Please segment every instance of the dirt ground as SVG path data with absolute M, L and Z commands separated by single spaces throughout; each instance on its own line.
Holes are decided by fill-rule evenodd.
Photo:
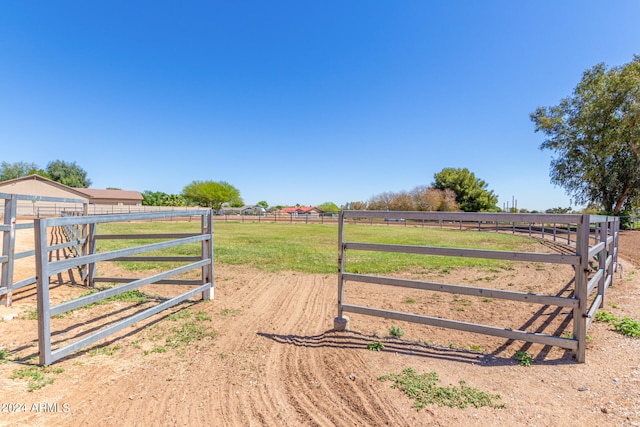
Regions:
M 11 307 L 0 307 L 0 348 L 12 353 L 0 367 L 0 425 L 85 425 L 118 426 L 127 425 L 244 426 L 353 425 L 434 426 L 471 425 L 583 426 L 640 425 L 640 341 L 617 334 L 608 323 L 593 322 L 585 364 L 575 363 L 570 351 L 443 329 L 351 314 L 351 332 L 332 331 L 337 309 L 337 276 L 293 273 L 270 274 L 240 266 L 215 265 L 215 297 L 211 302 L 193 301 L 139 323 L 108 339 L 52 365 L 64 371 L 44 374 L 55 381 L 30 393 L 27 380 L 10 378 L 16 369 L 32 366 L 37 360 L 37 321 L 30 316 L 35 306 L 33 288 L 17 294 Z M 544 333 L 571 333 L 570 311 L 518 303 L 347 283 L 345 302 L 371 306 Z M 405 273 L 407 277 L 429 278 L 438 282 L 566 295 L 569 270 L 552 266 L 515 264 L 506 268 Z M 458 385 L 460 380 L 489 393 L 500 394 L 504 408 L 453 408 L 431 405 L 418 411 L 404 394 L 378 377 L 410 367 L 421 373 L 435 370 L 442 385 Z M 622 267 L 607 294 L 604 308 L 618 317 L 640 318 L 640 232 L 627 232 L 621 236 L 620 259 Z M 119 302 L 75 311 L 52 321 L 57 345 L 147 306 Z M 199 325 L 206 331 L 204 339 L 173 347 L 166 340 L 188 325 Z M 59 285 L 50 292 L 55 303 L 87 291 L 78 286 Z M 536 358 L 530 367 L 521 366 L 514 356 L 517 351 L 525 351 Z M 400 340 L 388 335 L 392 324 L 405 332 Z M 16 266 L 17 275 L 29 276 L 28 265 Z M 368 350 L 367 343 L 382 342 L 382 351 Z M 155 294 L 159 287 L 149 287 L 144 293 Z

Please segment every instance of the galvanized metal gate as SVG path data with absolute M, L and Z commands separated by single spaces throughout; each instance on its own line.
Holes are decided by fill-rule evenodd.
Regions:
M 55 218 L 35 219 L 35 227 L 39 352 L 39 364 L 48 365 L 74 352 L 129 326 L 199 294 L 205 299 L 212 299 L 214 290 L 213 269 L 213 218 L 211 209 L 198 210 L 90 216 L 74 216 Z M 101 329 L 70 344 L 52 349 L 51 317 L 152 283 L 157 284 L 188 285 L 196 287 L 177 296 Z M 200 233 L 116 235 L 96 235 L 96 224 L 105 223 L 187 217 L 195 217 L 200 218 L 201 228 Z M 96 282 L 105 281 L 121 282 L 121 285 L 53 306 L 50 305 L 50 277 L 64 271 L 80 267 L 84 272 L 84 279 L 89 286 L 94 286 Z M 96 277 L 96 263 L 117 260 L 144 261 L 179 261 L 190 262 L 185 265 L 143 278 L 114 278 Z M 86 228 L 87 233 L 80 236 L 80 240 L 75 243 L 88 249 L 75 257 L 67 259 L 50 261 L 48 255 L 53 248 L 47 243 L 48 229 L 54 227 Z M 96 240 L 101 238 L 106 239 L 163 239 L 160 242 L 106 252 L 96 253 Z M 183 245 L 197 242 L 201 243 L 201 256 L 137 256 L 146 252 Z M 201 280 L 172 279 L 170 278 L 195 269 L 201 270 Z

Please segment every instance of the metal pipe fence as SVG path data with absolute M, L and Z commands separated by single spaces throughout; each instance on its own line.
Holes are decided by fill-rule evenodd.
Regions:
M 597 310 L 603 306 L 606 287 L 611 285 L 617 264 L 619 225 L 619 217 L 580 215 L 468 213 L 352 211 L 342 211 L 338 226 L 339 243 L 338 266 L 338 316 L 336 320 L 336 329 L 343 329 L 348 323 L 345 312 L 386 318 L 554 346 L 571 350 L 579 362 L 585 362 L 587 332 Z M 346 251 L 372 251 L 456 257 L 468 257 L 526 262 L 572 265 L 574 269 L 574 291 L 571 297 L 536 294 L 453 284 L 447 284 L 385 276 L 349 273 L 347 268 Z M 433 317 L 428 315 L 393 311 L 373 307 L 352 305 L 345 302 L 345 285 L 349 281 L 356 282 L 492 298 L 569 308 L 572 312 L 573 324 L 573 333 L 571 338 L 520 330 L 509 327 L 500 327 Z M 498 230 L 510 223 L 515 234 L 515 224 L 530 224 L 524 229 L 532 236 L 536 233 L 544 233 L 545 228 L 552 230 L 547 236 L 556 239 L 559 230 L 565 230 L 568 243 L 564 246 L 573 250 L 562 253 L 542 253 L 505 251 L 354 242 L 345 239 L 345 224 L 364 220 L 382 222 L 411 221 L 421 223 L 425 221 L 460 230 Z M 594 272 L 590 267 L 590 262 L 598 264 Z
M 41 202 L 59 203 L 68 205 L 78 205 L 86 210 L 86 205 L 83 200 L 52 197 L 50 197 L 0 193 L 0 200 L 4 200 L 3 218 L 3 222 L 0 226 L 0 231 L 2 231 L 2 255 L 0 255 L 0 262 L 2 265 L 2 270 L 0 278 L 0 296 L 4 301 L 5 306 L 11 305 L 13 291 L 32 284 L 36 282 L 36 277 L 34 276 L 14 282 L 14 269 L 15 261 L 24 258 L 34 257 L 36 250 L 31 250 L 16 252 L 15 239 L 16 241 L 16 233 L 20 230 L 29 230 L 34 228 L 33 222 L 25 223 L 17 223 L 18 211 L 18 205 L 20 201 L 26 201 L 34 203 Z
M 205 299 L 213 298 L 213 223 L 211 210 L 202 209 L 198 211 L 184 211 L 86 216 L 72 216 L 56 218 L 41 218 L 35 220 L 35 227 L 39 353 L 39 364 L 48 365 L 74 352 L 129 326 L 199 294 Z M 150 284 L 187 285 L 194 288 L 92 333 L 66 345 L 52 349 L 51 319 L 55 316 Z M 189 217 L 196 215 L 201 217 L 201 233 L 101 235 L 96 233 L 96 225 L 104 223 L 157 220 L 172 217 Z M 95 287 L 96 282 L 113 282 L 119 285 L 53 306 L 50 305 L 50 276 L 79 267 L 83 272 L 83 278 L 88 286 Z M 96 277 L 96 264 L 104 261 L 176 261 L 189 263 L 146 277 L 140 278 Z M 49 260 L 49 254 L 55 248 L 46 242 L 51 228 L 61 228 L 72 234 L 79 230 L 87 230 L 75 243 L 78 249 L 78 256 L 60 260 Z M 100 239 L 160 239 L 160 242 L 97 253 L 96 241 Z M 191 243 L 201 243 L 201 252 L 199 256 L 142 256 L 138 255 L 157 250 L 175 247 Z M 201 276 L 200 280 L 172 279 L 174 277 L 193 270 L 200 270 Z

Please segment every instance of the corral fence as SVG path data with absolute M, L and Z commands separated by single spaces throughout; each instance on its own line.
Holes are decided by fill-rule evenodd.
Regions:
M 81 214 L 86 212 L 87 206 L 82 199 L 75 199 L 0 193 L 0 200 L 4 201 L 3 218 L 3 222 L 0 226 L 0 230 L 3 236 L 2 241 L 2 254 L 0 257 L 0 261 L 2 265 L 2 272 L 0 280 L 0 298 L 4 299 L 5 306 L 11 305 L 13 291 L 32 284 L 36 282 L 36 277 L 34 276 L 15 282 L 14 281 L 14 269 L 15 261 L 21 259 L 35 256 L 35 250 L 29 250 L 20 252 L 16 252 L 16 232 L 20 230 L 26 230 L 35 228 L 33 222 L 17 223 L 18 211 L 18 204 L 21 200 L 30 202 L 34 205 L 39 202 L 46 202 L 59 204 L 62 211 L 67 211 L 79 209 Z M 66 245 L 69 246 L 73 244 L 67 242 L 62 246 L 52 247 L 52 250 L 61 249 Z
M 344 313 L 353 313 L 458 330 L 559 347 L 573 351 L 578 362 L 585 362 L 587 332 L 596 312 L 604 303 L 605 290 L 612 284 L 613 274 L 617 266 L 619 218 L 589 215 L 476 213 L 348 211 L 342 211 L 339 218 L 338 231 L 339 237 L 338 316 L 335 320 L 335 329 L 347 329 L 349 322 Z M 535 263 L 564 264 L 573 266 L 575 288 L 569 297 L 518 292 L 487 288 L 430 282 L 383 276 L 349 273 L 346 260 L 346 251 L 371 251 L 456 257 L 467 257 Z M 510 327 L 499 327 L 440 318 L 419 314 L 393 311 L 372 307 L 347 304 L 344 299 L 346 282 L 350 281 L 371 284 L 449 293 L 568 308 L 572 311 L 573 333 L 570 338 L 514 329 Z M 558 237 L 558 230 L 564 230 L 570 245 L 566 245 L 563 253 L 516 252 L 508 251 L 436 247 L 392 244 L 352 242 L 345 239 L 345 224 L 366 220 L 389 221 L 440 222 L 454 228 L 463 229 L 504 231 L 505 228 L 531 230 L 532 236 L 535 230 L 547 230 L 546 239 Z
M 302 224 L 338 224 L 338 214 L 315 214 L 293 215 L 286 213 L 274 212 L 259 214 L 225 213 L 215 215 L 214 220 L 217 222 L 229 222 L 252 223 L 279 223 Z
M 35 254 L 36 258 L 39 358 L 40 365 L 48 365 L 72 353 L 146 318 L 199 294 L 205 299 L 213 298 L 213 228 L 212 211 L 208 209 L 197 210 L 89 216 L 74 216 L 35 219 Z M 103 328 L 66 345 L 52 349 L 51 318 L 64 313 L 150 284 L 185 285 L 190 289 L 185 292 Z M 99 224 L 108 223 L 160 220 L 172 217 L 190 217 L 195 215 L 200 216 L 201 228 L 200 233 L 128 234 L 97 234 L 96 229 Z M 50 277 L 62 272 L 79 269 L 84 281 L 90 288 L 99 282 L 112 282 L 116 286 L 53 306 L 50 305 Z M 96 264 L 104 261 L 130 261 L 188 263 L 144 278 L 96 277 Z M 59 245 L 48 245 L 48 238 L 52 229 L 62 229 L 76 252 L 75 256 L 61 260 L 51 259 L 50 255 Z M 134 241 L 140 239 L 159 239 L 159 242 L 104 252 L 96 252 L 96 240 L 109 240 L 123 239 Z M 200 256 L 162 256 L 145 253 L 199 242 L 201 247 Z M 174 277 L 195 270 L 201 273 L 201 279 L 188 279 Z

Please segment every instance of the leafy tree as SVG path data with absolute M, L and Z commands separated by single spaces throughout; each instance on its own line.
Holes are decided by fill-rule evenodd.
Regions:
M 577 203 L 593 203 L 601 205 L 606 213 L 620 214 L 638 204 L 640 200 L 640 56 L 635 55 L 633 61 L 622 66 L 610 68 L 601 63 L 585 71 L 581 80 L 575 88 L 572 95 L 561 100 L 559 104 L 551 107 L 539 107 L 530 116 L 536 127 L 535 132 L 542 131 L 547 138 L 539 148 L 555 151 L 557 156 L 551 162 L 551 182 L 564 188 Z
M 162 199 L 162 206 L 186 206 L 186 202 L 185 198 L 181 195 L 175 194 L 166 194 Z
M 572 208 L 570 207 L 565 208 L 559 207 L 555 208 L 552 208 L 545 210 L 545 213 L 550 214 L 567 214 L 572 212 Z
M 4 181 L 19 178 L 30 175 L 35 174 L 49 178 L 47 173 L 43 170 L 38 167 L 35 163 L 30 163 L 22 161 L 11 163 L 4 161 L 0 165 L 0 181 Z
M 165 197 L 168 196 L 166 193 L 158 191 L 155 192 L 148 190 L 142 192 L 143 201 L 142 199 L 142 205 L 149 206 L 162 206 L 162 202 Z
M 266 201 L 262 200 L 264 201 L 259 201 L 257 204 L 257 206 L 260 206 L 264 208 L 265 209 L 266 209 L 270 206 L 269 205 Z
M 454 211 L 459 210 L 455 201 L 455 193 L 449 189 L 443 190 L 439 190 L 432 187 L 422 186 L 418 186 L 412 190 L 411 195 L 414 202 L 414 210 L 423 211 Z
M 87 177 L 87 172 L 74 162 L 67 162 L 60 160 L 55 160 L 47 164 L 46 172 L 51 179 L 61 183 L 70 187 L 81 188 L 86 188 L 91 185 L 91 181 Z
M 326 202 L 322 204 L 317 206 L 318 208 L 319 209 L 326 213 L 328 213 L 335 214 L 339 212 L 339 208 L 335 203 L 331 202 Z
M 392 210 L 394 203 L 394 199 L 395 195 L 391 192 L 385 192 L 378 195 L 374 196 L 368 201 L 367 206 L 369 210 Z
M 194 181 L 183 188 L 182 196 L 188 201 L 191 201 L 205 207 L 210 207 L 217 211 L 221 208 L 223 204 L 227 203 L 233 206 L 241 206 L 244 204 L 240 196 L 240 192 L 230 184 L 224 181 Z
M 468 212 L 497 211 L 498 198 L 493 191 L 487 189 L 488 185 L 485 181 L 476 178 L 475 174 L 471 172 L 466 168 L 462 169 L 456 168 L 444 168 L 441 172 L 434 174 L 434 180 L 433 187 L 440 190 L 452 190 L 456 196 L 455 200 L 461 210 Z
M 365 210 L 367 209 L 367 205 L 365 202 L 361 201 L 353 201 L 355 202 L 350 202 L 344 203 L 346 204 L 342 206 L 342 209 L 347 210 Z

